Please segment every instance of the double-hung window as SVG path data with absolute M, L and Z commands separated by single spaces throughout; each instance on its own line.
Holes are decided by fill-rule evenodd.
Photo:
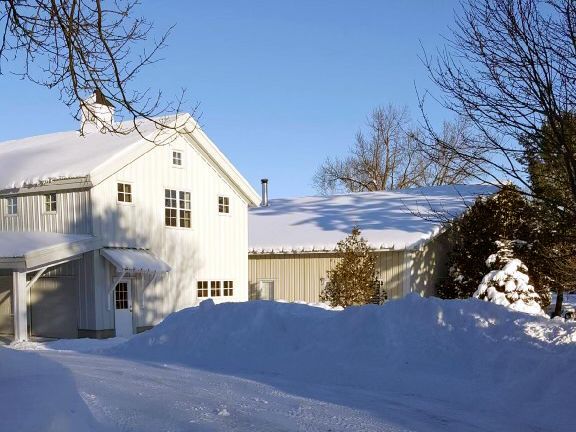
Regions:
M 190 192 L 173 190 L 171 189 L 165 189 L 165 226 L 175 227 L 190 228 L 191 226 L 191 196 Z
M 56 193 L 52 193 L 44 195 L 45 199 L 45 212 L 48 213 L 53 213 L 57 211 L 57 202 L 56 197 L 57 197 Z
M 189 228 L 191 227 L 191 196 L 190 192 L 180 191 L 179 194 L 179 205 L 180 227 Z
M 211 297 L 217 297 L 221 296 L 221 282 L 219 281 L 211 281 Z
M 10 215 L 17 215 L 18 211 L 17 201 L 17 197 L 8 197 L 7 200 L 7 214 Z
M 204 298 L 209 296 L 208 285 L 208 281 L 198 281 L 197 284 L 197 297 L 200 298 Z
M 223 295 L 226 296 L 233 296 L 233 281 L 223 281 Z

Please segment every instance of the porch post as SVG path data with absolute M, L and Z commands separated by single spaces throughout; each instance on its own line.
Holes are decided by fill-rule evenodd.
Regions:
M 28 341 L 27 303 L 27 294 L 28 290 L 26 282 L 26 272 L 13 272 L 13 305 L 14 327 L 14 341 Z

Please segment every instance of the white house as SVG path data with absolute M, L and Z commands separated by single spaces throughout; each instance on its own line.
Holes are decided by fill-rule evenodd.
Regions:
M 323 197 L 316 196 L 270 200 L 267 205 L 249 210 L 249 280 L 252 299 L 279 299 L 293 301 L 318 302 L 323 286 L 328 280 L 328 273 L 339 259 L 335 251 L 338 242 L 350 234 L 354 226 L 358 226 L 376 256 L 377 272 L 381 293 L 390 298 L 398 298 L 414 291 L 428 296 L 435 294 L 435 286 L 439 279 L 446 276 L 446 255 L 450 246 L 443 234 L 443 223 L 461 214 L 479 196 L 493 194 L 497 188 L 485 185 L 458 185 L 375 192 L 356 193 Z M 262 197 L 267 197 L 266 180 L 264 180 Z
M 0 333 L 23 341 L 29 336 L 58 337 L 105 337 L 130 334 L 147 329 L 170 313 L 210 297 L 217 301 L 242 301 L 248 298 L 247 207 L 258 205 L 261 198 L 187 113 L 165 119 L 178 130 L 160 129 L 151 121 L 140 121 L 139 130 L 124 134 L 101 133 L 99 121 L 112 121 L 114 109 L 98 94 L 87 102 L 93 108 L 83 121 L 84 137 L 77 131 L 50 134 L 0 143 Z

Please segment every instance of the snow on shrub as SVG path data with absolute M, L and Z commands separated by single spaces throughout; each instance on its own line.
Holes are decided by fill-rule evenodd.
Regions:
M 486 265 L 492 270 L 485 275 L 473 296 L 477 298 L 497 304 L 505 306 L 517 311 L 541 315 L 546 315 L 540 305 L 541 300 L 539 295 L 533 286 L 529 284 L 529 278 L 526 273 L 528 270 L 525 264 L 520 260 L 513 257 L 513 249 L 514 241 L 497 241 L 498 252 L 490 255 L 486 261 Z

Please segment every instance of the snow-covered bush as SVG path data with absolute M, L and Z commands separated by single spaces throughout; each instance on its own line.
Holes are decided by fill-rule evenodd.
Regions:
M 498 252 L 494 254 L 491 254 L 486 261 L 486 265 L 491 269 L 489 273 L 484 276 L 474 295 L 474 297 L 508 307 L 514 310 L 535 314 L 544 315 L 544 312 L 541 306 L 541 298 L 533 286 L 529 284 L 529 276 L 526 274 L 528 270 L 525 264 L 520 260 L 513 257 L 513 247 L 514 241 L 497 241 Z

